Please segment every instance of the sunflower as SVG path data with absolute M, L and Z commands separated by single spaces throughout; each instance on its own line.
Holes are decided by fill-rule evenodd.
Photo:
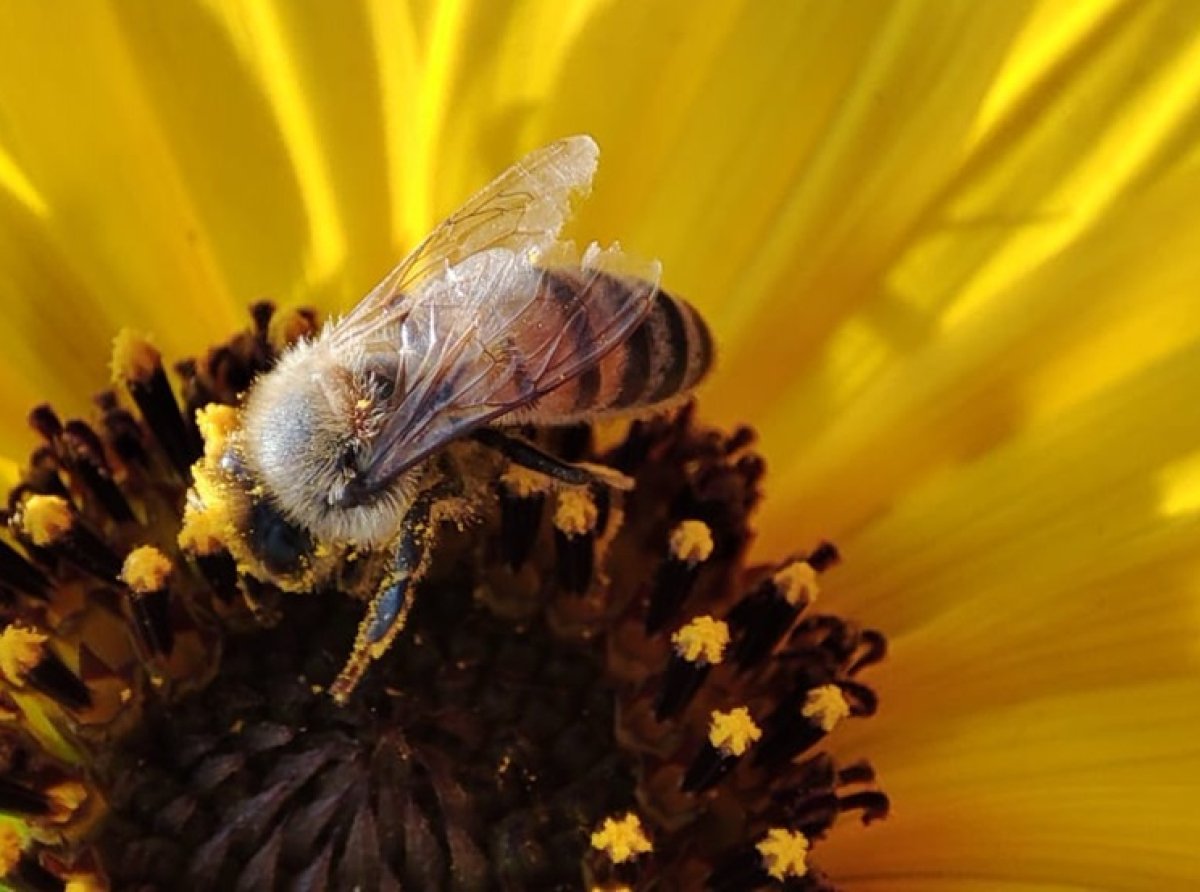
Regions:
M 5 312 L 1 449 L 15 493 L 3 566 L 3 688 L 2 861 L 14 886 L 55 889 L 126 875 L 161 883 L 270 885 L 287 862 L 295 884 L 382 877 L 392 849 L 403 852 L 413 887 L 499 880 L 531 889 L 585 876 L 602 889 L 651 883 L 668 863 L 683 883 L 735 889 L 779 881 L 865 890 L 1164 889 L 1200 884 L 1200 609 L 1200 214 L 1200 7 L 1191 2 L 811 3 L 148 3 L 6 4 L 0 43 L 0 274 Z M 625 466 L 643 500 L 610 542 L 593 515 L 584 548 L 546 519 L 521 561 L 511 538 L 537 495 L 512 486 L 490 531 L 502 558 L 563 588 L 524 615 L 512 566 L 489 567 L 489 609 L 460 600 L 470 542 L 456 542 L 410 637 L 359 704 L 341 712 L 296 680 L 329 674 L 325 635 L 351 634 L 359 608 L 344 597 L 247 601 L 219 554 L 169 561 L 184 479 L 172 470 L 153 400 L 234 402 L 248 379 L 320 314 L 348 307 L 447 211 L 530 148 L 582 131 L 602 146 L 601 170 L 574 230 L 662 260 L 666 288 L 693 301 L 715 329 L 720 361 L 693 414 L 654 423 L 607 447 L 584 434 L 553 448 Z M 799 573 L 805 608 L 770 660 L 810 679 L 786 716 L 768 721 L 774 670 L 704 672 L 741 600 L 787 591 Z M 670 579 L 675 595 L 724 606 L 708 618 L 677 607 L 653 648 L 609 621 L 577 559 L 605 546 L 615 579 Z M 96 404 L 120 329 L 153 333 L 131 387 Z M 472 743 L 499 771 L 490 778 L 455 760 L 476 714 L 515 730 Z M 653 713 L 692 715 L 677 757 L 654 753 Z M 655 506 L 704 504 L 711 554 Z M 488 676 L 493 664 L 543 682 L 533 711 Z M 465 808 L 480 789 L 500 821 L 484 846 Z M 93 535 L 75 510 L 109 516 L 123 535 Z M 279 809 L 311 775 L 319 781 L 292 814 Z M 780 746 L 798 715 L 810 720 L 795 746 Z M 754 823 L 765 802 L 788 822 Z M 164 392 L 158 373 L 190 358 Z M 698 496 L 694 471 L 721 484 Z M 133 471 L 144 447 L 155 474 Z

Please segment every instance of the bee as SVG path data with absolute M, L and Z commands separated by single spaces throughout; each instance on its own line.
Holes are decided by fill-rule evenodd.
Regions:
M 601 484 L 625 489 L 632 483 L 610 468 L 564 462 L 517 435 L 518 426 L 553 426 L 663 409 L 684 397 L 710 369 L 714 353 L 709 330 L 695 309 L 660 290 L 658 262 L 637 262 L 614 246 L 591 245 L 580 255 L 558 237 L 576 196 L 589 192 L 599 152 L 590 136 L 574 136 L 538 149 L 503 173 L 440 225 L 349 313 L 288 349 L 251 387 L 219 438 L 206 433 L 206 453 L 195 468 L 189 511 L 199 513 L 220 503 L 227 519 L 224 542 L 244 572 L 287 591 L 309 591 L 351 560 L 374 555 L 382 568 L 364 594 L 369 602 L 346 664 L 329 692 L 344 703 L 373 661 L 385 652 L 404 625 L 415 587 L 427 568 L 440 522 L 467 519 L 493 490 L 485 476 L 515 464 L 565 487 Z

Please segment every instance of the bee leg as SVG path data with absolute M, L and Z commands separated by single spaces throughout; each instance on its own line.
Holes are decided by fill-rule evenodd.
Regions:
M 359 626 L 351 656 L 329 690 L 336 703 L 345 704 L 373 661 L 384 654 L 405 625 L 412 602 L 410 590 L 425 571 L 434 533 L 433 504 L 444 495 L 439 489 L 429 489 L 419 495 L 405 516 L 401 533 L 395 544 L 393 560 Z
M 472 434 L 473 438 L 483 445 L 500 453 L 515 464 L 573 486 L 584 486 L 599 483 L 619 490 L 631 490 L 634 483 L 630 478 L 614 469 L 590 463 L 571 463 L 563 461 L 526 441 L 506 434 L 494 428 L 481 428 Z

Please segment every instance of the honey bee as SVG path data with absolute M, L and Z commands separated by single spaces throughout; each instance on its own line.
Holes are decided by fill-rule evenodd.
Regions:
M 207 433 L 206 456 L 196 465 L 189 511 L 205 511 L 219 501 L 227 515 L 225 543 L 245 573 L 289 591 L 310 590 L 350 559 L 369 554 L 383 558 L 351 655 L 329 693 L 344 703 L 373 660 L 383 654 L 404 625 L 414 586 L 425 572 L 440 521 L 465 519 L 492 490 L 480 476 L 514 464 L 566 486 L 631 485 L 611 469 L 564 462 L 516 435 L 517 425 L 554 426 L 634 412 L 660 411 L 695 387 L 711 366 L 714 351 L 707 326 L 693 308 L 659 290 L 659 264 L 633 261 L 615 245 L 603 250 L 594 244 L 579 255 L 558 237 L 575 197 L 589 191 L 599 152 L 590 136 L 574 136 L 539 149 L 503 173 L 439 226 L 348 314 L 285 351 L 275 366 L 255 381 L 218 441 Z

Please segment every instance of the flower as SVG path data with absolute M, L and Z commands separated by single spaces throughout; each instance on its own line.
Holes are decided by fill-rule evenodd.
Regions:
M 1195 134 L 1198 11 L 1188 2 L 1054 4 L 639 4 L 447 3 L 422 7 L 383 2 L 363 5 L 205 4 L 10 6 L 0 44 L 0 273 L 7 317 L 3 451 L 17 462 L 31 443 L 17 421 L 26 407 L 49 400 L 67 416 L 86 413 L 118 327 L 152 331 L 165 357 L 197 355 L 238 328 L 240 308 L 258 297 L 344 308 L 466 192 L 531 147 L 568 132 L 591 131 L 604 149 L 600 176 L 577 230 L 662 257 L 668 287 L 694 300 L 717 329 L 722 365 L 701 396 L 705 419 L 754 422 L 771 470 L 756 551 L 765 557 L 833 537 L 847 558 L 821 596 L 890 638 L 890 657 L 871 680 L 883 704 L 875 720 L 838 726 L 828 745 L 847 760 L 869 755 L 896 808 L 864 832 L 847 825 L 815 847 L 812 860 L 844 888 L 1183 887 L 1200 877 L 1195 845 L 1200 715 L 1196 599 L 1200 418 L 1190 405 L 1200 379 Z

